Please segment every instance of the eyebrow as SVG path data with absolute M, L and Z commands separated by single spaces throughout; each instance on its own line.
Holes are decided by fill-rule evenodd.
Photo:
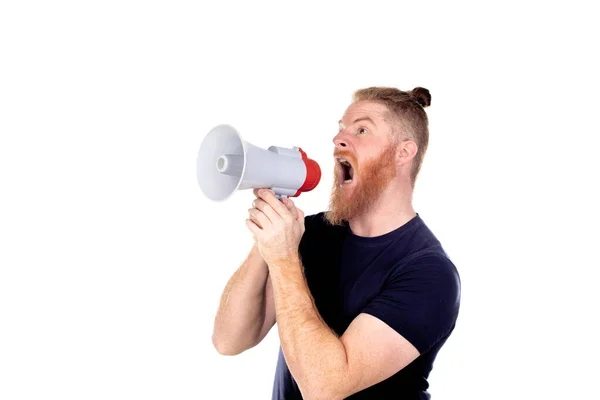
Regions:
M 372 125 L 377 126 L 371 117 L 368 116 L 362 117 L 356 119 L 351 123 L 354 124 L 361 121 L 369 121 Z M 340 120 L 339 119 L 338 124 L 342 124 L 342 120 Z

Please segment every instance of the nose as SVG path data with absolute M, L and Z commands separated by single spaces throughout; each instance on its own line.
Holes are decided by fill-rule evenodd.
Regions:
M 342 132 L 340 132 L 333 138 L 333 142 L 336 147 L 340 148 L 344 148 L 348 147 L 348 143 L 347 142 L 343 137 L 342 134 L 343 136 Z

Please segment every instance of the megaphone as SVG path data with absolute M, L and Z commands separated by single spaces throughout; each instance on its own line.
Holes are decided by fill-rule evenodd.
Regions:
M 256 146 L 244 140 L 235 128 L 227 124 L 221 124 L 210 130 L 201 143 L 196 162 L 197 179 L 200 187 L 205 196 L 214 201 L 223 201 L 229 198 L 235 191 L 256 188 L 268 188 L 274 191 L 277 198 L 286 197 L 297 197 L 303 192 L 307 192 L 314 189 L 319 183 L 321 176 L 321 171 L 317 162 L 308 158 L 305 152 L 299 147 L 286 148 L 274 146 L 264 149 Z

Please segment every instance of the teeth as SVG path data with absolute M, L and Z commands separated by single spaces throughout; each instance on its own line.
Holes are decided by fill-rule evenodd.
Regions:
M 344 181 L 344 183 L 348 183 L 352 182 L 352 179 L 348 179 Z

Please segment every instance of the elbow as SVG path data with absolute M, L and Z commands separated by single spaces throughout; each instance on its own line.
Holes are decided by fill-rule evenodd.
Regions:
M 311 392 L 310 393 L 302 394 L 303 398 L 307 400 L 332 400 L 335 398 L 328 397 L 325 393 L 321 393 Z
M 337 396 L 337 395 L 327 391 L 308 391 L 310 392 L 306 392 L 306 394 L 302 393 L 303 398 L 309 400 L 342 400 L 345 398 L 341 396 Z
M 236 342 L 231 340 L 227 340 L 214 333 L 213 332 L 212 338 L 212 342 L 214 347 L 219 354 L 227 356 L 233 356 L 238 355 L 249 349 L 253 347 L 257 344 L 256 342 L 252 343 L 244 343 Z
M 227 356 L 234 356 L 239 354 L 243 351 L 234 349 L 220 345 L 215 345 L 215 348 L 220 355 Z
M 317 385 L 307 386 L 301 387 L 299 384 L 303 398 L 309 400 L 343 400 L 346 396 L 341 395 L 340 393 L 332 388 L 325 385 Z
M 237 348 L 226 341 L 219 339 L 218 335 L 213 334 L 212 338 L 212 342 L 214 347 L 220 355 L 230 356 L 234 356 L 239 354 L 243 352 L 243 349 Z

